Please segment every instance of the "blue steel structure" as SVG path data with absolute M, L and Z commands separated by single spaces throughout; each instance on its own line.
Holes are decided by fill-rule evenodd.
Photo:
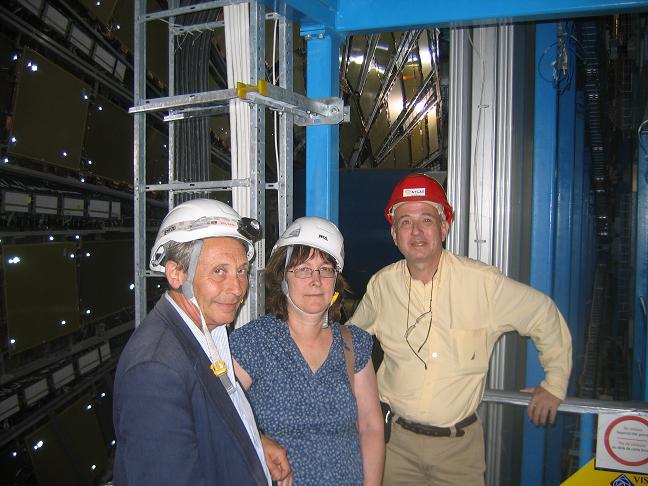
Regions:
M 557 184 L 556 178 L 558 145 L 558 95 L 556 86 L 551 82 L 551 76 L 539 75 L 536 69 L 534 124 L 534 141 L 542 140 L 542 143 L 534 143 L 533 163 L 532 214 L 530 278 L 530 285 L 549 295 L 553 294 L 553 275 L 555 256 Z M 531 484 L 543 477 L 545 441 L 545 431 L 525 420 L 524 431 L 522 468 L 525 484 Z M 536 67 L 544 60 L 556 59 L 556 41 L 558 33 L 558 24 L 554 22 L 541 22 L 536 25 L 536 38 L 535 51 Z M 537 386 L 545 375 L 539 363 L 536 349 L 530 341 L 527 347 L 526 386 Z M 546 60 L 541 67 L 546 70 Z
M 556 87 L 540 78 L 536 72 L 534 148 L 533 161 L 533 201 L 530 281 L 533 286 L 555 298 L 571 324 L 575 345 L 575 372 L 582 368 L 577 357 L 582 356 L 586 315 L 585 297 L 591 289 L 595 252 L 592 243 L 595 231 L 590 205 L 589 158 L 584 142 L 582 113 L 575 111 L 575 94 L 565 92 L 560 102 Z M 542 56 L 555 58 L 558 24 L 549 20 L 648 10 L 648 0 L 572 0 L 547 0 L 484 2 L 461 0 L 437 5 L 426 0 L 403 0 L 397 3 L 390 0 L 266 0 L 273 9 L 284 9 L 300 22 L 302 33 L 307 39 L 307 95 L 311 97 L 339 96 L 339 71 L 338 48 L 344 34 L 406 30 L 426 26 L 482 25 L 495 22 L 536 21 L 536 61 Z M 336 127 L 308 127 L 307 134 L 306 214 L 324 216 L 338 221 L 339 175 L 339 135 Z M 635 350 L 645 350 L 633 363 L 633 369 L 642 384 L 642 394 L 634 398 L 648 399 L 645 348 L 646 305 L 639 304 L 648 298 L 648 132 L 639 135 L 642 142 L 637 193 L 637 228 L 636 317 L 645 319 L 641 325 L 636 325 Z M 547 458 L 550 471 L 545 477 L 545 432 L 526 422 L 524 433 L 522 484 L 527 485 L 556 484 L 558 465 L 553 455 Z M 527 353 L 526 384 L 535 386 L 544 378 L 534 346 L 529 342 Z M 591 455 L 592 417 L 585 415 L 581 421 L 581 462 L 585 463 Z M 560 449 L 558 439 L 552 439 L 551 450 Z M 561 247 L 556 248 L 558 237 Z
M 648 106 L 644 114 L 644 122 L 638 131 L 639 145 L 637 188 L 637 221 L 635 298 L 635 330 L 634 343 L 635 355 L 633 359 L 633 399 L 648 400 L 648 375 L 646 367 L 646 349 L 648 345 L 646 340 L 648 321 L 648 125 L 646 121 L 648 114 Z
M 338 224 L 339 219 L 339 127 L 336 125 L 308 126 L 306 132 L 306 214 L 328 218 Z M 302 29 L 302 35 L 307 35 L 307 54 L 306 85 L 308 96 L 317 98 L 339 96 L 340 65 L 339 52 L 341 38 L 335 34 L 327 33 L 323 30 L 316 29 L 306 30 Z

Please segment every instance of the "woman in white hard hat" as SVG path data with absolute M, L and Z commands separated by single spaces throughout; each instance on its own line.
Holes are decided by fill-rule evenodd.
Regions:
M 247 390 L 261 430 L 287 449 L 295 486 L 352 485 L 377 485 L 381 483 L 384 458 L 384 431 L 371 355 L 372 341 L 369 335 L 355 326 L 341 326 L 337 322 L 340 316 L 340 295 L 347 289 L 346 283 L 340 274 L 344 264 L 343 238 L 337 227 L 326 219 L 304 216 L 290 225 L 274 247 L 265 272 L 267 315 L 233 331 L 230 343 L 237 377 Z

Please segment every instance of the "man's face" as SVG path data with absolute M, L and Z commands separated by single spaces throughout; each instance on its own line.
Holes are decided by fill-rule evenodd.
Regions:
M 237 239 L 226 237 L 206 239 L 203 244 L 193 283 L 194 294 L 207 324 L 211 328 L 220 325 L 231 323 L 235 318 L 241 302 L 247 291 L 249 266 L 243 243 Z
M 407 202 L 397 207 L 394 213 L 391 234 L 396 245 L 409 263 L 437 263 L 442 251 L 442 242 L 446 239 L 449 227 L 448 223 L 443 219 L 435 207 L 425 202 Z

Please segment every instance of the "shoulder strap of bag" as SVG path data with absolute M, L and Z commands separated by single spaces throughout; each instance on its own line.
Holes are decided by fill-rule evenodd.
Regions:
M 355 355 L 353 346 L 351 333 L 347 327 L 343 325 L 339 326 L 341 336 L 344 342 L 344 355 L 347 371 L 352 393 L 355 395 L 354 388 L 354 369 Z

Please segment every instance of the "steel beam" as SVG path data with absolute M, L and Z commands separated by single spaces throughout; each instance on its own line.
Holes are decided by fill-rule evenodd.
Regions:
M 648 400 L 648 379 L 646 365 L 646 350 L 648 346 L 646 342 L 648 319 L 648 251 L 648 194 L 648 108 L 644 114 L 644 120 L 638 130 L 638 137 L 639 153 L 637 170 L 636 237 L 635 303 L 634 326 L 633 384 L 640 383 L 641 388 L 636 387 L 633 391 L 633 398 Z
M 551 82 L 536 69 L 535 89 L 532 208 L 530 285 L 548 295 L 552 295 L 555 254 L 554 250 L 556 231 L 556 183 L 555 174 L 557 162 L 557 124 L 558 102 L 557 91 Z M 522 468 L 524 475 L 521 479 L 524 486 L 539 485 L 543 484 L 543 476 L 545 436 L 544 429 L 538 428 L 526 419 L 524 425 Z M 557 24 L 552 22 L 536 24 L 535 65 L 538 66 L 540 60 L 545 59 L 540 69 L 546 69 L 545 61 L 550 66 L 551 60 L 556 59 L 556 43 L 558 32 Z M 527 345 L 526 386 L 537 386 L 545 376 L 539 362 L 537 350 L 530 340 Z
M 282 234 L 293 219 L 293 124 L 293 115 L 289 113 L 273 115 L 278 116 L 279 154 L 277 179 L 278 191 L 278 235 Z M 293 90 L 293 23 L 282 14 L 278 19 L 279 49 L 279 86 L 290 92 Z
M 335 14 L 334 31 L 346 34 L 363 32 L 400 31 L 430 26 L 491 25 L 495 23 L 509 23 L 515 21 L 544 20 L 562 18 L 574 18 L 588 16 L 598 16 L 614 13 L 640 11 L 648 9 L 648 0 L 572 0 L 567 2 L 560 0 L 531 0 L 524 2 L 513 0 L 503 0 L 495 2 L 481 2 L 477 0 L 459 0 L 436 5 L 420 0 L 400 0 L 396 8 L 392 0 L 339 0 Z M 312 1 L 292 0 L 293 4 L 316 3 Z M 297 4 L 296 9 L 301 10 Z
M 146 113 L 137 113 L 134 117 L 134 238 L 135 327 L 145 319 L 147 312 L 146 281 L 145 271 L 147 259 L 146 248 L 146 193 L 144 189 L 146 182 Z M 134 101 L 135 105 L 141 104 L 146 97 L 146 23 L 136 21 L 134 28 Z M 146 0 L 135 0 L 134 5 L 134 14 L 136 20 L 146 13 Z
M 323 217 L 337 223 L 339 216 L 339 128 L 336 124 L 325 126 L 311 126 L 306 128 L 306 215 Z M 312 98 L 339 96 L 339 51 L 341 39 L 335 35 L 330 35 L 324 33 L 307 39 L 307 95 Z
M 467 256 L 468 248 L 469 197 L 470 191 L 469 177 L 471 154 L 471 141 L 470 124 L 472 100 L 472 49 L 470 43 L 471 28 L 450 29 L 450 60 L 449 107 L 448 178 L 447 189 L 449 200 L 455 210 L 455 219 L 451 227 L 447 241 L 447 248 L 454 253 Z
M 566 87 L 559 96 L 558 155 L 557 161 L 556 226 L 556 241 L 561 243 L 555 245 L 555 265 L 553 275 L 553 299 L 566 320 L 573 336 L 576 326 L 570 313 L 570 289 L 577 283 L 572 278 L 573 274 L 572 267 L 573 262 L 571 249 L 572 237 L 572 215 L 574 180 L 576 94 L 575 77 L 570 86 Z M 549 428 L 547 432 L 547 444 L 545 462 L 545 484 L 560 484 L 562 442 L 565 423 L 565 417 L 559 416 L 554 427 Z M 570 62 L 576 62 L 575 57 L 571 57 Z M 569 22 L 564 28 L 569 30 Z M 577 66 L 569 66 L 575 70 Z

